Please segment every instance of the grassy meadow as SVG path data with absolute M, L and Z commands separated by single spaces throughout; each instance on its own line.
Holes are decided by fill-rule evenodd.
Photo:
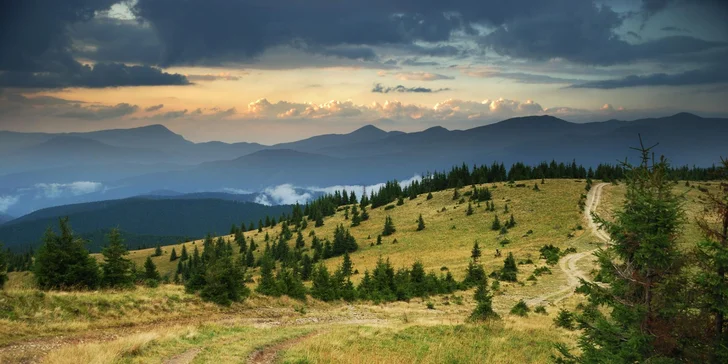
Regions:
M 487 272 L 500 268 L 507 253 L 512 252 L 519 263 L 518 283 L 503 282 L 494 294 L 493 306 L 502 319 L 482 324 L 468 323 L 467 318 L 475 306 L 472 290 L 404 302 L 376 304 L 369 302 L 321 302 L 309 297 L 306 301 L 262 296 L 254 293 L 246 301 L 225 307 L 202 301 L 197 295 L 186 294 L 182 286 L 167 283 L 155 288 L 139 287 L 128 291 L 42 292 L 34 288 L 31 273 L 12 273 L 5 290 L 0 291 L 0 362 L 88 363 L 149 363 L 262 362 L 311 363 L 463 363 L 467 362 L 538 363 L 550 361 L 556 342 L 574 346 L 579 333 L 554 327 L 553 321 L 560 307 L 574 309 L 583 297 L 571 294 L 568 275 L 557 265 L 550 267 L 551 273 L 528 280 L 535 268 L 547 265 L 539 256 L 539 248 L 547 244 L 587 253 L 595 248 L 598 240 L 590 232 L 578 204 L 586 182 L 577 180 L 547 180 L 544 185 L 537 181 L 521 181 L 525 188 L 503 183 L 485 185 L 492 191 L 496 212 L 486 212 L 485 203 L 473 204 L 474 214 L 466 216 L 468 204 L 453 200 L 453 189 L 434 193 L 429 201 L 424 194 L 388 210 L 385 206 L 369 210 L 370 218 L 351 230 L 360 248 L 350 256 L 358 273 L 351 278 L 356 284 L 380 257 L 389 259 L 396 269 L 420 260 L 428 271 L 450 271 L 458 281 L 464 276 L 473 243 L 477 240 L 483 253 L 481 260 Z M 686 242 L 699 235 L 692 221 L 702 211 L 700 191 L 677 183 L 676 192 L 684 195 L 687 213 L 685 231 Z M 312 222 L 302 233 L 309 248 L 312 230 L 318 238 L 331 238 L 337 224 L 351 225 L 342 211 L 326 219 L 323 227 L 314 228 Z M 624 185 L 605 185 L 597 213 L 608 218 L 623 199 Z M 546 312 L 521 317 L 508 313 L 515 302 L 542 297 Z M 177 263 L 168 259 L 173 246 L 179 255 L 182 245 L 162 247 L 164 255 L 152 258 L 162 275 L 174 273 Z M 280 226 L 244 233 L 259 245 L 258 254 L 263 250 L 266 232 L 273 241 L 280 232 Z M 512 214 L 518 224 L 504 235 L 490 229 L 496 214 L 504 224 Z M 392 217 L 397 231 L 375 245 L 387 215 Z M 139 268 L 154 249 L 132 251 L 129 256 Z M 575 264 L 585 273 L 594 268 L 587 254 Z M 341 262 L 340 256 L 324 262 L 333 271 Z M 427 228 L 417 232 L 417 218 L 421 213 Z M 189 254 L 202 241 L 185 242 Z M 502 257 L 494 257 L 495 249 L 501 250 Z M 460 190 L 462 195 L 471 189 L 467 187 Z

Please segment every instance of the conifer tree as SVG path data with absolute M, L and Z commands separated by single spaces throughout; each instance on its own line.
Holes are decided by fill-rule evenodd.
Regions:
M 295 246 L 296 249 L 301 249 L 305 247 L 305 241 L 302 233 L 299 231 L 297 235 Z
M 311 296 L 324 301 L 330 301 L 336 299 L 336 293 L 331 281 L 332 281 L 331 277 L 325 265 L 320 263 L 314 270 L 312 274 L 312 281 Z
M 501 224 L 499 220 L 498 215 L 495 215 L 494 220 L 491 227 L 491 230 L 496 231 L 500 230 L 501 228 Z
M 189 258 L 188 253 L 186 247 L 187 246 L 183 244 L 182 247 L 180 258 L 181 261 L 184 261 L 188 259 Z
M 4 285 L 8 280 L 8 273 L 7 275 L 9 263 L 8 262 L 8 257 L 2 246 L 2 243 L 0 243 L 0 289 L 3 289 Z
M 271 256 L 265 255 L 261 260 L 260 277 L 258 286 L 256 289 L 256 291 L 262 294 L 271 296 L 275 296 L 279 295 L 277 292 L 277 288 L 273 272 L 275 268 L 275 263 Z
M 482 254 L 477 241 L 476 240 L 471 251 L 471 259 L 475 262 L 477 263 L 478 259 L 481 257 L 481 253 Z
M 348 252 L 344 254 L 344 255 L 340 270 L 342 274 L 346 277 L 350 277 L 352 275 L 353 271 L 353 264 L 348 253 Z
M 314 263 L 309 254 L 304 254 L 302 259 L 301 260 L 301 270 L 300 274 L 303 281 L 308 281 L 310 278 L 312 273 L 313 267 L 313 263 Z
M 206 268 L 204 275 L 205 285 L 201 290 L 200 295 L 203 300 L 214 302 L 221 305 L 229 305 L 233 302 L 239 302 L 246 298 L 250 292 L 243 282 L 243 272 L 242 267 L 232 261 L 232 249 L 224 248 L 226 249 L 217 249 L 211 256 Z M 222 247 L 224 245 L 218 244 Z
M 466 216 L 469 216 L 473 214 L 474 213 L 473 208 L 471 203 L 468 203 L 468 207 L 466 211 Z
M 579 341 L 582 356 L 575 358 L 561 349 L 566 358 L 571 358 L 583 362 L 644 362 L 649 361 L 668 362 L 668 358 L 688 352 L 683 345 L 691 345 L 689 339 L 680 335 L 676 323 L 683 321 L 686 313 L 680 298 L 685 294 L 679 276 L 682 265 L 682 257 L 677 248 L 677 240 L 682 216 L 680 200 L 672 192 L 673 184 L 667 173 L 669 166 L 663 157 L 656 161 L 650 155 L 650 149 L 641 147 L 642 159 L 639 166 L 625 165 L 627 172 L 625 200 L 622 209 L 616 212 L 614 222 L 596 218 L 611 236 L 612 245 L 596 254 L 601 267 L 599 274 L 610 282 L 608 286 L 584 282 L 580 290 L 589 297 L 589 305 L 577 319 L 584 331 Z
M 398 199 L 398 200 L 396 205 L 398 206 L 402 206 L 404 204 L 404 200 L 403 197 L 400 196 Z
M 517 282 L 517 274 L 518 270 L 515 259 L 512 253 L 509 253 L 504 262 L 504 266 L 501 270 L 500 275 L 500 279 L 504 281 Z
M 536 191 L 540 191 L 540 189 L 538 185 L 539 184 L 534 184 L 533 190 Z
M 101 251 L 104 258 L 104 263 L 102 263 L 102 268 L 101 285 L 104 287 L 114 288 L 131 287 L 134 282 L 134 278 L 131 273 L 131 261 L 125 258 L 129 253 L 122 240 L 121 235 L 118 229 L 112 229 L 107 236 L 108 242 L 107 246 Z
M 452 200 L 455 201 L 459 199 L 460 198 L 460 194 L 458 189 L 456 188 L 455 190 L 454 188 Z
M 170 261 L 174 261 L 178 259 L 179 257 L 177 255 L 176 250 L 173 246 L 171 253 L 170 254 Z
M 96 261 L 84 247 L 85 241 L 74 235 L 68 222 L 68 218 L 61 218 L 59 221 L 60 235 L 58 235 L 49 228 L 45 234 L 41 248 L 36 252 L 33 270 L 39 288 L 47 290 L 52 289 L 86 288 L 91 289 L 98 287 L 100 280 L 99 268 Z
M 144 265 L 145 270 L 144 277 L 147 280 L 152 280 L 157 281 L 160 279 L 160 275 L 158 271 L 157 270 L 156 266 L 152 260 L 151 257 L 147 257 L 147 258 Z
M 381 245 L 382 243 L 382 235 L 378 235 L 377 238 L 376 245 Z
M 483 277 L 478 283 L 474 296 L 476 303 L 476 307 L 469 318 L 473 321 L 481 321 L 491 319 L 496 319 L 500 316 L 493 310 L 492 299 L 492 295 L 489 290 L 487 277 Z
M 392 219 L 389 215 L 385 218 L 385 222 L 382 234 L 380 235 L 384 236 L 388 236 L 393 234 L 396 230 Z
M 417 231 L 421 231 L 425 229 L 425 224 L 424 220 L 422 216 L 422 214 L 420 214 L 418 220 L 418 224 Z
M 352 222 L 351 227 L 355 227 L 360 225 L 361 219 L 359 211 L 356 204 L 355 203 L 352 207 L 352 215 L 351 220 Z
M 157 245 L 155 249 L 155 251 L 153 256 L 158 257 L 163 255 L 163 252 L 160 246 L 161 245 Z
M 704 308 L 710 312 L 713 322 L 712 337 L 713 345 L 712 362 L 728 362 L 728 328 L 726 328 L 726 315 L 728 315 L 728 184 L 728 159 L 723 159 L 721 168 L 717 170 L 715 178 L 719 178 L 723 181 L 719 185 L 719 193 L 714 193 L 709 190 L 704 190 L 705 201 L 704 215 L 698 219 L 698 225 L 703 233 L 704 239 L 698 243 L 695 252 L 699 269 L 696 281 L 703 293 Z
M 516 222 L 513 215 L 511 213 L 510 219 L 506 225 L 506 226 L 508 229 L 512 228 L 516 226 Z
M 253 267 L 255 266 L 255 262 L 252 245 L 251 245 L 246 253 L 245 258 L 245 265 L 248 267 Z
M 431 200 L 433 197 L 432 192 L 428 192 L 428 194 L 426 198 L 427 200 Z
M 365 205 L 361 207 L 362 212 L 361 213 L 361 221 L 365 221 L 369 219 L 369 215 L 366 209 L 366 205 Z
M 255 230 L 255 227 L 253 221 L 250 221 L 250 223 L 247 231 L 251 231 Z
M 323 217 L 321 213 L 320 212 L 316 215 L 315 226 L 316 227 L 320 227 L 324 225 Z
M 263 232 L 263 228 L 264 226 L 262 220 L 259 220 L 258 225 L 258 231 L 259 233 Z
M 506 202 L 504 209 L 504 213 L 509 213 L 509 207 L 507 203 Z

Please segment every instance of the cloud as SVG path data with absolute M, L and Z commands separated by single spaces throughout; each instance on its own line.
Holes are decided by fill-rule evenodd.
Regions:
M 15 204 L 19 201 L 19 197 L 17 196 L 11 196 L 4 195 L 0 196 L 0 212 L 5 213 L 11 206 Z
M 187 108 L 183 110 L 179 110 L 166 112 L 158 115 L 155 115 L 154 118 L 161 119 L 168 119 L 166 120 L 180 118 L 184 116 L 188 113 L 188 112 Z
M 205 82 L 221 80 L 232 81 L 236 81 L 241 78 L 238 76 L 232 75 L 229 73 L 221 73 L 217 74 L 198 74 L 186 75 L 187 79 L 192 82 L 201 81 Z
M 144 109 L 144 111 L 149 112 L 151 112 L 159 110 L 163 108 L 164 106 L 163 104 L 159 104 L 157 105 L 151 106 Z
M 166 73 L 157 68 L 148 66 L 129 66 L 119 63 L 100 63 L 93 66 L 79 64 L 72 70 L 61 72 L 6 71 L 0 74 L 0 87 L 33 88 L 65 88 L 74 87 L 97 88 L 133 86 L 186 85 L 190 83 L 183 75 Z
M 451 80 L 455 77 L 434 73 L 426 72 L 399 72 L 394 74 L 394 77 L 400 80 L 407 81 L 426 81 L 447 80 Z
M 313 186 L 303 187 L 297 187 L 291 184 L 284 184 L 267 188 L 256 197 L 255 202 L 261 204 L 269 206 L 271 205 L 304 204 L 321 194 L 332 194 L 337 191 L 345 190 L 348 192 L 354 191 L 359 199 L 364 191 L 368 194 L 372 192 L 376 192 L 385 186 L 385 182 L 377 184 L 365 186 L 361 185 L 339 185 L 324 187 L 317 187 Z M 398 183 L 403 187 L 408 186 L 413 182 L 422 180 L 422 176 L 416 175 L 411 178 Z
M 84 181 L 76 181 L 78 182 L 66 183 L 39 183 L 34 185 L 34 189 L 36 190 L 36 198 L 46 198 L 53 199 L 69 195 L 76 196 L 88 194 L 101 191 L 104 189 L 104 185 L 98 182 Z
M 597 6 L 594 2 L 578 0 L 565 0 L 558 3 L 569 11 L 560 11 L 558 7 L 547 8 L 540 12 L 536 9 L 528 16 L 520 16 L 507 19 L 493 31 L 481 38 L 481 45 L 503 56 L 532 60 L 548 60 L 561 58 L 575 63 L 605 66 L 630 63 L 640 60 L 659 60 L 668 55 L 699 52 L 726 46 L 726 42 L 708 41 L 688 36 L 670 36 L 634 44 L 622 40 L 615 36 L 615 31 L 623 25 L 625 17 L 608 6 Z M 546 7 L 548 2 L 544 2 L 536 8 Z
M 575 84 L 568 87 L 572 88 L 614 89 L 644 86 L 674 86 L 701 85 L 723 83 L 728 82 L 728 69 L 722 66 L 715 66 L 702 69 L 692 70 L 673 74 L 659 73 L 644 75 L 632 75 L 617 79 L 593 81 Z
M 394 87 L 385 87 L 378 83 L 377 82 L 371 91 L 374 93 L 435 93 L 444 91 L 448 91 L 451 89 L 447 88 L 434 89 L 422 87 L 413 87 L 409 88 L 402 85 L 398 85 Z
M 254 193 L 251 191 L 242 189 L 234 188 L 222 188 L 223 192 L 229 193 L 231 194 L 242 195 Z
M 468 76 L 478 78 L 500 78 L 513 80 L 518 83 L 533 84 L 567 84 L 581 82 L 581 80 L 555 77 L 544 75 L 519 72 L 505 72 L 489 68 L 484 69 L 464 67 L 460 69 L 462 73 Z
M 87 120 L 100 120 L 116 118 L 132 114 L 140 109 L 137 105 L 131 105 L 127 103 L 121 103 L 114 106 L 93 105 L 88 107 L 83 107 L 79 106 L 72 110 L 57 114 L 57 117 L 82 119 Z
M 51 96 L 42 96 L 27 97 L 21 94 L 10 93 L 10 94 L 5 95 L 5 99 L 12 102 L 28 105 L 47 106 L 63 105 L 83 103 L 82 101 L 68 100 Z
M 266 188 L 255 200 L 256 203 L 270 206 L 271 205 L 288 205 L 298 203 L 303 204 L 311 199 L 312 195 L 308 192 L 299 193 L 293 185 L 289 184 L 284 184 L 278 186 Z
M 627 34 L 628 35 L 636 39 L 641 41 L 642 40 L 642 36 L 633 31 L 628 31 Z

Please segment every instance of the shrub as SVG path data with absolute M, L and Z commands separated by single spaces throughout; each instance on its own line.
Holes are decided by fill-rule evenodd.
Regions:
M 554 324 L 558 327 L 564 328 L 570 330 L 574 330 L 574 315 L 566 309 L 561 309 L 557 316 L 554 320 Z
M 426 307 L 431 310 L 434 310 L 435 308 L 435 306 L 433 302 L 429 301 L 426 303 Z
M 547 315 L 547 313 L 546 308 L 542 305 L 540 305 L 534 308 L 534 312 L 537 313 L 545 315 Z
M 388 205 L 383 209 L 386 210 L 384 211 L 393 209 L 396 207 L 393 205 Z
M 515 305 L 514 305 L 510 312 L 512 314 L 523 317 L 527 316 L 530 311 L 530 309 L 527 305 L 523 300 L 521 300 Z
M 533 274 L 536 276 L 540 276 L 544 274 L 551 274 L 551 270 L 548 267 L 544 266 L 543 267 L 539 267 L 534 270 Z

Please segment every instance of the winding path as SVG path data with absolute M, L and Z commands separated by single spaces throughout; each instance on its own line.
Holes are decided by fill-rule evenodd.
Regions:
M 540 305 L 550 301 L 555 304 L 573 295 L 574 291 L 579 285 L 581 279 L 589 281 L 589 277 L 577 267 L 577 263 L 585 257 L 590 256 L 597 250 L 593 250 L 566 255 L 560 259 L 558 265 L 565 275 L 567 279 L 566 286 L 558 291 L 552 292 L 527 300 L 526 303 L 531 306 Z M 592 218 L 591 213 L 595 211 L 601 199 L 602 191 L 606 183 L 600 183 L 593 186 L 587 195 L 587 199 L 583 215 L 592 234 L 600 240 L 606 243 L 610 240 L 607 233 L 599 228 Z

